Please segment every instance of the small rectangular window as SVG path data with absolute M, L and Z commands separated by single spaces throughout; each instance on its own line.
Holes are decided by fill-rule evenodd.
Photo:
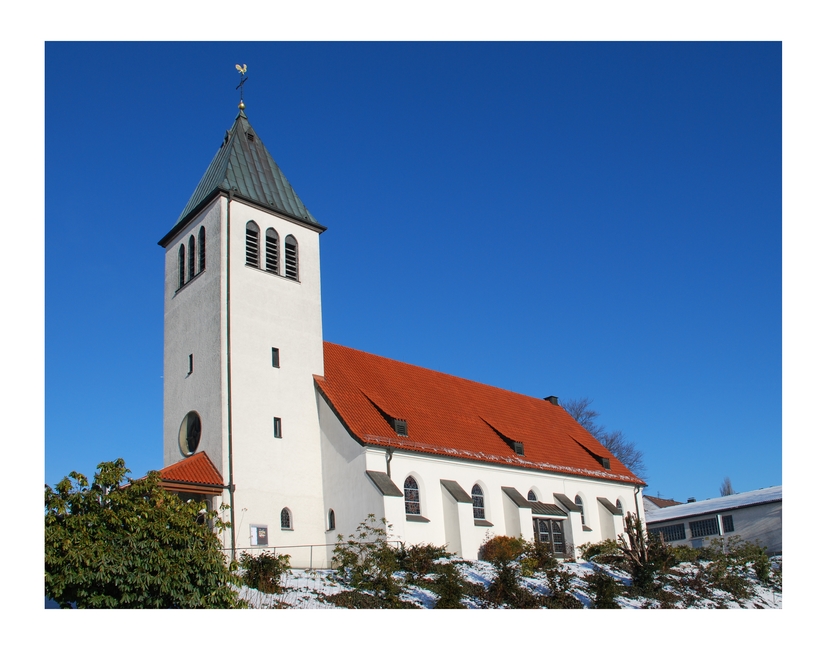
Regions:
M 194 365 L 193 360 L 193 354 L 188 355 L 188 374 L 192 374 Z
M 734 524 L 732 515 L 723 515 L 722 518 L 723 529 L 725 533 L 729 533 L 734 532 Z
M 267 526 L 257 525 L 250 525 L 251 539 L 251 546 L 268 546 L 268 531 Z
M 280 367 L 279 353 L 279 349 L 274 347 L 272 349 L 272 365 L 275 369 Z
M 277 417 L 273 417 L 274 429 L 274 438 L 282 438 L 282 427 L 281 418 Z

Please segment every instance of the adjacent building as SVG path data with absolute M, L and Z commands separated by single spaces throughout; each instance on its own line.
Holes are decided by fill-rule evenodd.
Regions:
M 766 547 L 769 555 L 782 554 L 782 486 L 776 486 L 727 496 L 671 506 L 654 511 L 650 510 L 646 513 L 647 528 L 650 535 L 659 535 L 671 545 L 690 545 L 697 548 L 709 544 L 713 538 L 727 538 L 737 535 L 744 541 L 754 542 Z

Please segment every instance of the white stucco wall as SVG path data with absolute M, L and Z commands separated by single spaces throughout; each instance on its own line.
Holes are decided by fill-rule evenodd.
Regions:
M 449 550 L 469 559 L 476 559 L 478 550 L 487 536 L 508 535 L 533 539 L 532 517 L 530 509 L 516 507 L 511 499 L 502 491 L 502 487 L 514 487 L 524 497 L 533 489 L 540 501 L 555 504 L 553 493 L 564 493 L 573 501 L 578 493 L 584 501 L 591 531 L 582 530 L 580 512 L 572 512 L 563 523 L 567 543 L 573 546 L 615 537 L 622 529 L 622 517 L 610 515 L 597 501 L 598 496 L 608 498 L 613 504 L 617 500 L 635 512 L 635 489 L 629 485 L 472 462 L 456 459 L 394 450 L 390 463 L 390 477 L 402 492 L 406 476 L 413 475 L 419 487 L 421 513 L 429 522 L 408 521 L 404 513 L 404 497 L 382 497 L 365 474 L 365 469 L 385 472 L 388 466 L 386 449 L 372 447 L 364 447 L 349 435 L 323 398 L 319 396 L 325 488 L 325 509 L 334 508 L 337 520 L 337 532 L 347 537 L 370 512 L 378 518 L 385 517 L 392 526 L 389 539 L 400 539 L 408 543 L 448 544 Z M 456 481 L 470 495 L 475 483 L 484 490 L 486 520 L 493 524 L 489 527 L 475 525 L 471 503 L 456 503 L 441 483 L 443 479 Z
M 321 544 L 325 542 L 319 430 L 313 374 L 323 374 L 320 273 L 318 233 L 312 229 L 240 202 L 220 197 L 167 245 L 165 272 L 165 391 L 164 403 L 165 466 L 183 459 L 178 443 L 178 428 L 187 411 L 196 410 L 202 419 L 202 441 L 197 451 L 206 451 L 228 483 L 230 476 L 228 428 L 232 417 L 232 453 L 237 547 L 249 546 L 250 524 L 267 525 L 269 545 L 282 547 Z M 260 228 L 260 256 L 264 267 L 265 231 L 272 226 L 279 234 L 281 275 L 245 266 L 245 225 L 252 219 Z M 207 227 L 207 271 L 178 290 L 178 246 L 203 224 Z M 299 282 L 284 277 L 284 240 L 290 234 L 298 242 Z M 306 565 L 310 550 L 288 549 L 296 566 Z M 281 530 L 280 515 L 285 506 L 292 514 L 292 530 Z M 274 438 L 273 417 L 282 419 L 282 439 Z M 272 347 L 280 350 L 280 368 L 272 367 Z M 194 373 L 187 375 L 187 355 L 194 354 Z M 222 501 L 230 503 L 227 491 Z M 227 531 L 224 545 L 231 541 Z

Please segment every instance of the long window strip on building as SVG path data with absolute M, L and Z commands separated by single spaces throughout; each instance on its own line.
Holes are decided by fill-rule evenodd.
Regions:
M 419 515 L 421 514 L 419 490 L 416 480 L 410 476 L 406 478 L 404 485 L 404 489 L 405 509 L 406 515 Z
M 689 522 L 692 537 L 703 537 L 720 534 L 717 517 L 713 517 L 713 518 Z
M 667 542 L 687 539 L 686 538 L 685 525 L 683 523 L 672 525 L 654 528 L 649 531 L 652 536 L 659 535 Z

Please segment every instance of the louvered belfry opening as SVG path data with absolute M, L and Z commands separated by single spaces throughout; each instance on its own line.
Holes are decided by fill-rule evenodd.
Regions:
M 179 248 L 179 268 L 178 287 L 180 288 L 184 286 L 186 280 L 185 275 L 185 247 L 182 243 Z
M 266 231 L 265 242 L 265 269 L 269 272 L 276 274 L 279 274 L 279 240 L 277 232 L 271 228 Z
M 246 230 L 246 265 L 250 266 L 259 267 L 259 230 L 257 225 L 252 221 L 247 223 Z
M 299 276 L 298 255 L 298 249 L 296 240 L 291 236 L 287 236 L 285 240 L 285 276 L 292 279 L 297 280 Z

